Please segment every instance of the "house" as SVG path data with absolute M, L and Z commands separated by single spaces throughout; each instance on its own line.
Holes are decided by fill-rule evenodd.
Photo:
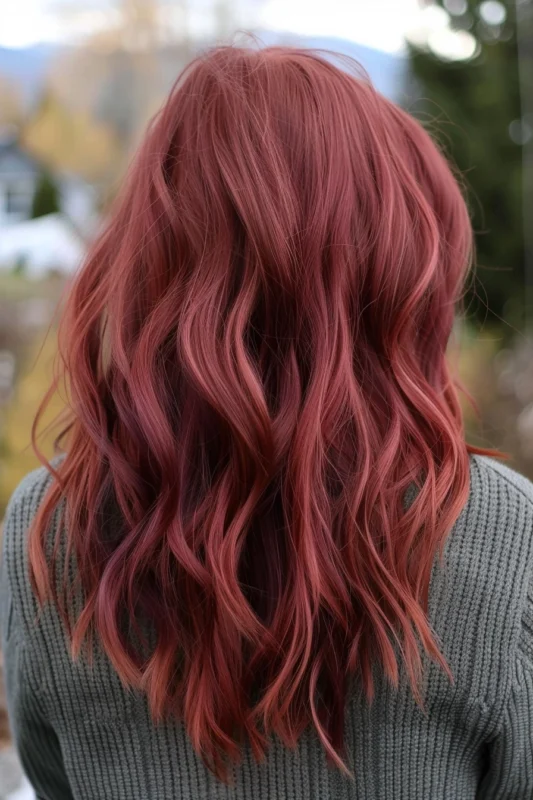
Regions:
M 40 170 L 36 162 L 19 148 L 14 139 L 0 139 L 0 226 L 30 219 L 33 198 Z
M 69 274 L 77 268 L 83 259 L 87 246 L 98 226 L 96 189 L 75 175 L 53 172 L 52 177 L 59 190 L 60 213 L 50 214 L 31 220 L 34 195 L 43 170 L 42 164 L 23 149 L 14 137 L 2 137 L 0 133 L 0 269 L 10 269 L 23 265 L 28 277 L 39 277 L 53 270 Z
M 16 137 L 9 133 L 2 135 L 0 130 L 0 227 L 29 220 L 31 216 L 32 203 L 38 181 L 44 167 L 20 146 Z M 82 233 L 93 224 L 96 211 L 97 199 L 96 189 L 77 176 L 54 173 L 53 178 L 59 189 L 61 210 Z

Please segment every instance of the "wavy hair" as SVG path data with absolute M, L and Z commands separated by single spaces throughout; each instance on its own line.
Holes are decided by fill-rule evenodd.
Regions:
M 320 54 L 298 49 L 220 47 L 200 56 L 184 71 L 148 131 L 106 225 L 69 291 L 59 330 L 59 372 L 38 413 L 31 438 L 51 393 L 60 382 L 67 389 L 68 417 L 55 445 L 65 458 L 47 467 L 54 476 L 30 535 L 31 578 L 38 600 L 55 602 L 67 623 L 74 659 L 96 636 L 123 682 L 146 693 L 154 720 L 181 718 L 196 750 L 223 781 L 248 740 L 257 759 L 264 758 L 271 733 L 292 748 L 307 726 L 314 726 L 330 761 L 349 774 L 343 743 L 345 703 L 356 678 L 371 701 L 375 662 L 397 687 L 403 663 L 414 695 L 420 705 L 424 652 L 453 678 L 428 619 L 428 592 L 433 561 L 468 498 L 470 452 L 484 452 L 466 444 L 456 386 L 445 355 L 472 252 L 472 231 L 463 195 L 443 155 L 418 122 L 374 90 L 367 79 L 343 70 Z M 69 621 L 69 555 L 75 557 L 83 599 L 81 614 Z M 62 500 L 63 510 L 50 555 L 45 534 Z

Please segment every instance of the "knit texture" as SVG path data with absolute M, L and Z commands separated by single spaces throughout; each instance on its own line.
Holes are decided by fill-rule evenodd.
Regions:
M 26 540 L 28 527 L 51 479 L 43 467 L 26 476 L 10 500 L 4 527 L 0 612 L 10 722 L 14 740 L 26 772 L 40 799 L 53 800 L 200 800 L 230 798 L 237 800 L 444 800 L 525 800 L 533 798 L 533 484 L 512 470 L 486 457 L 472 456 L 470 498 L 447 541 L 442 564 L 436 559 L 431 577 L 429 617 L 456 680 L 453 686 L 438 667 L 430 662 L 425 687 L 426 715 L 417 706 L 405 681 L 397 691 L 376 669 L 376 696 L 371 706 L 358 691 L 348 701 L 346 721 L 347 753 L 356 778 L 351 781 L 329 766 L 314 732 L 308 731 L 293 752 L 274 739 L 264 764 L 256 764 L 248 749 L 235 771 L 234 789 L 216 782 L 194 751 L 180 722 L 153 726 L 144 697 L 124 689 L 104 654 L 98 651 L 94 666 L 70 661 L 63 627 L 54 609 L 47 605 L 36 623 L 37 607 L 29 584 Z

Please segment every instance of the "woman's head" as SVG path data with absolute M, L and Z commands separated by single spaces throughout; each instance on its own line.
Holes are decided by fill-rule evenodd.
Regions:
M 87 634 L 96 633 L 123 679 L 146 692 L 156 719 L 168 713 L 182 715 L 194 745 L 220 776 L 224 774 L 223 755 L 236 758 L 241 734 L 246 734 L 259 757 L 272 730 L 292 745 L 309 722 L 314 725 L 331 759 L 341 763 L 344 702 L 354 677 L 372 694 L 372 665 L 376 660 L 395 682 L 400 654 L 416 697 L 422 664 L 419 645 L 446 669 L 425 615 L 432 561 L 467 498 L 469 469 L 460 411 L 444 355 L 471 252 L 471 226 L 461 193 L 447 163 L 421 125 L 362 81 L 311 52 L 280 48 L 258 50 L 223 47 L 201 56 L 186 70 L 148 132 L 108 222 L 70 291 L 60 331 L 60 355 L 71 411 L 64 438 L 67 453 L 31 535 L 31 559 L 36 591 L 64 606 L 46 558 L 45 530 L 58 500 L 66 499 L 68 545 L 76 557 L 86 605 L 71 631 L 76 653 Z M 124 636 L 124 611 L 132 618 L 151 622 L 154 646 L 138 649 Z M 419 488 L 409 505 L 405 493 L 413 485 Z

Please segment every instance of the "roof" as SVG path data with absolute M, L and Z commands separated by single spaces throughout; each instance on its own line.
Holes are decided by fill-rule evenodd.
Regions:
M 12 135 L 3 136 L 0 129 L 0 173 L 15 170 L 19 171 L 21 169 L 27 173 L 36 174 L 42 170 L 42 166 L 38 160 L 22 148 L 19 143 L 16 136 Z

